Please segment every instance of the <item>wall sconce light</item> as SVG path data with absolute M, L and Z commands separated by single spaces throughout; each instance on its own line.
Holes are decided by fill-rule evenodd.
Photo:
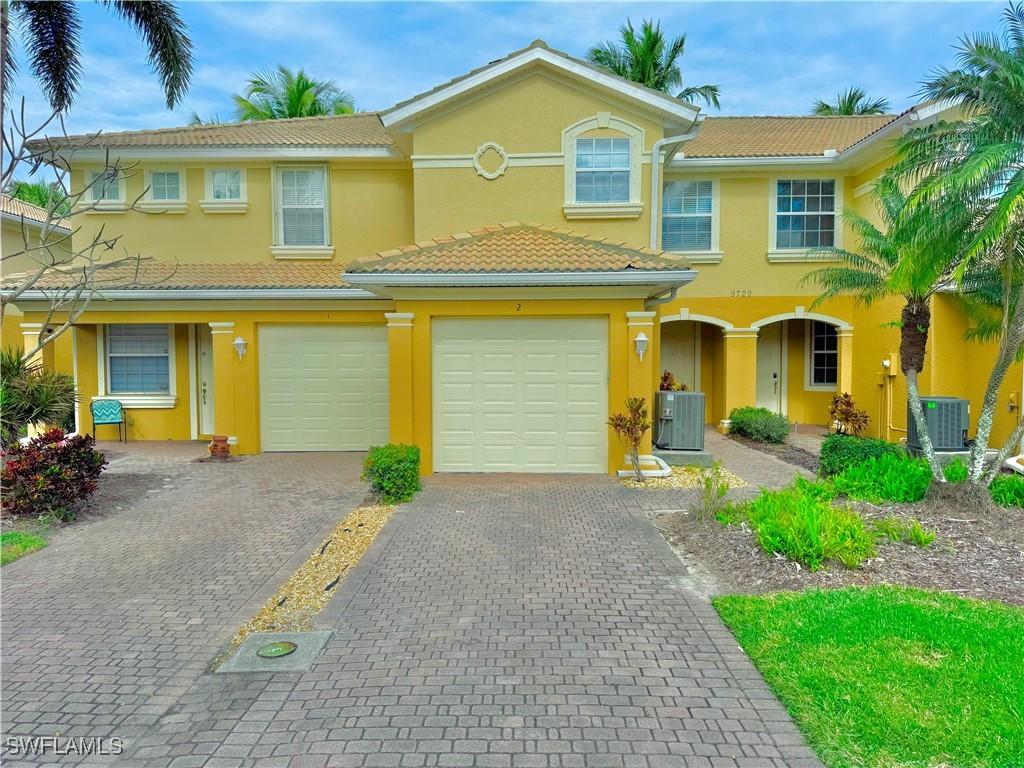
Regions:
M 637 334 L 634 340 L 636 351 L 641 361 L 643 360 L 649 341 L 646 335 L 642 331 Z
M 236 351 L 238 355 L 239 360 L 241 360 L 245 353 L 247 346 L 247 342 L 240 336 L 236 336 L 232 343 L 232 345 Z

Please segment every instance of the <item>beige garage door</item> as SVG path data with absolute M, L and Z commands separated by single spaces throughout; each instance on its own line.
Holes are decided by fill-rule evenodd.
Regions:
M 579 472 L 602 473 L 607 472 L 607 322 L 599 319 L 530 319 L 436 319 L 433 324 L 433 434 L 434 468 L 438 471 L 505 472 Z
M 371 445 L 388 441 L 388 360 L 387 331 L 384 326 L 335 325 L 327 326 L 295 325 L 271 325 L 259 327 L 260 413 L 262 450 L 267 451 L 331 451 L 364 450 Z

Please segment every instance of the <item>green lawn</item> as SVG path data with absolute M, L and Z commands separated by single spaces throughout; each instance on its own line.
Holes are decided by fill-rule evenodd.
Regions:
M 877 587 L 753 596 L 731 596 L 715 599 L 714 605 L 829 768 L 1011 768 L 1024 766 L 1024 611 L 1017 608 L 907 588 Z
M 5 565 L 31 552 L 45 547 L 48 543 L 41 536 L 21 531 L 11 531 L 0 534 L 0 565 Z

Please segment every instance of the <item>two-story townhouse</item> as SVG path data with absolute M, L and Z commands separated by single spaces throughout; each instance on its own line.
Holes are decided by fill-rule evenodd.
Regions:
M 106 134 L 40 143 L 70 167 L 76 189 L 92 183 L 93 204 L 78 224 L 86 234 L 102 225 L 123 235 L 122 246 L 149 258 L 141 276 L 106 290 L 57 347 L 70 347 L 81 394 L 79 425 L 88 430 L 88 400 L 110 396 L 125 402 L 132 439 L 194 439 L 227 434 L 238 452 L 359 449 L 389 440 L 420 445 L 424 471 L 610 472 L 622 467 L 623 451 L 605 424 L 628 396 L 651 397 L 663 368 L 692 388 L 706 393 L 708 422 L 727 428 L 731 408 L 756 404 L 784 412 L 795 422 L 825 424 L 831 394 L 848 390 L 871 415 L 873 433 L 896 440 L 906 428 L 905 398 L 897 362 L 896 301 L 864 308 L 845 298 L 812 308 L 816 293 L 801 278 L 822 260 L 815 247 L 856 246 L 840 215 L 845 207 L 870 212 L 872 180 L 891 162 L 894 136 L 941 113 L 934 105 L 873 117 L 706 117 L 692 106 L 607 73 L 538 42 L 379 113 Z M 924 391 L 970 397 L 977 408 L 993 349 L 962 342 L 966 319 L 951 296 L 938 299 Z M 1015 423 L 1022 373 L 1018 364 L 1001 396 L 995 437 L 1006 437 Z M 39 322 L 40 294 L 18 301 L 30 330 Z M 127 171 L 103 176 L 111 156 Z

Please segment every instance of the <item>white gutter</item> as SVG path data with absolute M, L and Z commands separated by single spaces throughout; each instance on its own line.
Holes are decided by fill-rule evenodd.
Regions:
M 380 299 L 377 295 L 367 290 L 356 288 L 316 289 L 283 289 L 265 288 L 263 289 L 114 289 L 108 290 L 96 289 L 94 300 L 209 300 L 262 299 Z M 57 288 L 49 290 L 28 290 L 20 295 L 16 301 L 48 300 L 61 289 Z M 9 295 L 13 291 L 4 291 Z
M 605 272 L 516 272 L 506 273 L 490 272 L 482 273 L 470 272 L 448 273 L 344 273 L 344 280 L 354 285 L 399 286 L 552 286 L 637 285 L 685 284 L 690 282 L 698 275 L 693 269 L 679 270 L 628 270 Z
M 0 218 L 5 221 L 9 221 L 18 225 L 26 225 L 30 228 L 40 230 L 44 228 L 47 222 L 42 222 L 20 215 L 4 211 L 0 213 Z M 51 222 L 50 225 L 50 231 L 59 234 L 71 234 L 71 230 Z
M 661 176 L 660 170 L 661 166 L 661 151 L 663 147 L 675 144 L 681 144 L 696 137 L 704 118 L 699 114 L 689 132 L 685 134 L 667 137 L 657 140 L 654 144 L 651 151 L 651 201 L 650 248 L 657 249 L 658 235 L 658 226 L 661 219 L 659 201 L 659 195 Z

